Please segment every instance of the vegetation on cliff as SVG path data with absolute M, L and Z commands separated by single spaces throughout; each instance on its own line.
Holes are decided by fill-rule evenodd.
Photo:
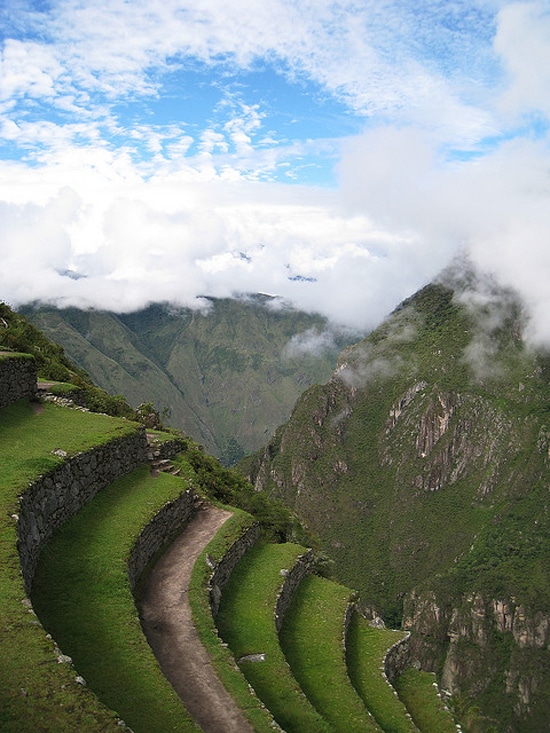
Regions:
M 417 635 L 416 651 L 426 667 L 436 668 L 454 693 L 477 697 L 481 710 L 470 730 L 542 730 L 542 709 L 550 680 L 547 646 L 550 614 L 549 416 L 550 392 L 548 355 L 528 349 L 523 338 L 525 324 L 521 309 L 511 294 L 476 281 L 470 274 L 428 286 L 405 302 L 370 337 L 343 352 L 330 383 L 308 389 L 297 404 L 290 419 L 261 453 L 241 465 L 257 488 L 283 499 L 321 538 L 324 547 L 335 560 L 339 578 L 359 589 L 366 604 L 374 606 L 393 626 L 401 620 L 406 600 L 406 622 Z M 452 646 L 453 633 L 476 651 L 461 656 Z M 483 633 L 474 625 L 478 611 L 483 617 Z M 499 601 L 509 610 L 501 619 L 496 611 Z

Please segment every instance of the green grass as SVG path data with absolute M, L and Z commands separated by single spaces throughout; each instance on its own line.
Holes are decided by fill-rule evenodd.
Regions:
M 28 606 L 16 548 L 17 526 L 12 516 L 18 512 L 18 497 L 39 474 L 55 468 L 62 461 L 50 452 L 58 447 L 72 454 L 136 430 L 135 424 L 103 416 L 68 410 L 46 403 L 43 413 L 36 415 L 26 399 L 0 410 L 0 457 L 2 468 L 0 475 L 0 647 L 2 651 L 2 663 L 0 667 L 0 729 L 5 733 L 17 733 L 45 731 L 98 731 L 117 730 L 115 714 L 103 706 L 87 688 L 75 683 L 75 671 L 67 664 L 58 664 L 52 643 Z
M 229 518 L 197 559 L 194 566 L 188 592 L 195 627 L 201 641 L 208 652 L 212 663 L 220 679 L 257 733 L 273 733 L 273 719 L 271 715 L 251 691 L 246 678 L 236 666 L 233 655 L 227 646 L 221 643 L 209 606 L 208 584 L 212 570 L 207 561 L 207 557 L 218 563 L 229 548 L 255 521 L 251 515 L 239 510 L 234 510 L 233 515 Z
M 349 589 L 332 581 L 314 576 L 310 576 L 304 579 L 297 590 L 281 631 L 281 646 L 296 678 L 309 699 L 337 733 L 363 733 L 382 730 L 369 715 L 364 705 L 350 682 L 347 672 L 343 641 L 343 624 L 345 610 L 353 594 Z
M 401 700 L 406 706 L 419 730 L 423 733 L 456 733 L 456 726 L 449 711 L 442 702 L 438 694 L 434 674 L 417 670 L 413 668 L 408 668 L 393 682 Z
M 351 680 L 365 704 L 385 733 L 418 733 L 418 730 L 409 717 L 403 704 L 396 695 L 395 691 L 383 674 L 385 656 L 389 648 L 406 635 L 402 632 L 385 629 L 372 628 L 360 614 L 355 613 L 350 624 L 347 643 L 347 661 Z
M 78 390 L 79 389 L 77 385 L 67 382 L 52 382 L 48 388 L 48 392 L 57 396 L 64 396 L 65 394 L 69 394 Z
M 170 731 L 198 731 L 182 703 L 163 675 L 142 631 L 131 591 L 127 570 L 128 557 L 140 531 L 164 504 L 178 495 L 185 486 L 181 479 L 165 474 L 152 478 L 147 466 L 121 478 L 102 491 L 59 530 L 43 552 L 37 571 L 33 591 L 33 604 L 46 629 L 52 634 L 65 654 L 72 657 L 75 667 L 105 705 L 116 711 L 136 733 L 162 733 Z
M 280 569 L 293 567 L 299 555 L 305 553 L 305 548 L 294 543 L 281 544 L 261 544 L 251 549 L 239 563 L 224 591 L 217 619 L 217 625 L 221 636 L 228 644 L 237 660 L 246 655 L 262 653 L 266 655 L 265 661 L 240 661 L 239 667 L 280 726 L 288 733 L 318 733 L 327 732 L 331 729 L 305 697 L 290 670 L 281 649 L 275 625 L 274 611 L 277 597 L 284 580 Z
M 40 474 L 59 466 L 64 461 L 51 453 L 59 447 L 70 456 L 103 444 L 114 438 L 130 434 L 137 429 L 137 424 L 121 419 L 114 419 L 105 415 L 89 414 L 74 410 L 70 410 L 48 403 L 44 405 L 44 411 L 40 414 L 34 414 L 32 407 L 26 399 L 2 409 L 0 416 L 0 448 L 2 456 L 2 472 L 0 477 L 1 501 L 16 512 L 17 497 L 27 486 L 29 482 Z
M 182 705 L 174 698 L 164 704 L 161 718 L 154 712 L 167 689 L 169 698 L 174 695 L 162 676 L 157 681 L 165 689 L 161 694 L 147 681 L 153 697 L 138 689 L 141 682 L 134 669 L 135 661 L 142 653 L 151 660 L 149 647 L 145 643 L 129 591 L 125 561 L 110 562 L 111 553 L 118 552 L 127 555 L 130 547 L 126 543 L 150 517 L 155 506 L 166 499 L 161 487 L 168 480 L 168 494 L 181 487 L 181 480 L 161 475 L 151 486 L 155 492 L 142 503 L 138 484 L 124 485 L 117 499 L 129 504 L 117 520 L 114 511 L 97 510 L 109 492 L 105 489 L 84 512 L 73 519 L 65 537 L 83 544 L 72 552 L 61 551 L 63 562 L 88 557 L 87 568 L 91 575 L 81 579 L 79 601 L 58 587 L 71 576 L 64 566 L 51 565 L 52 580 L 45 584 L 50 598 L 39 599 L 39 575 L 36 581 L 34 601 L 44 619 L 49 612 L 62 648 L 80 666 L 80 654 L 95 656 L 101 648 L 97 641 L 107 645 L 104 662 L 97 658 L 97 671 L 78 669 L 90 686 L 75 683 L 76 670 L 71 664 L 58 664 L 53 645 L 30 609 L 24 603 L 25 595 L 16 548 L 16 522 L 10 517 L 17 513 L 17 498 L 34 478 L 59 466 L 63 461 L 51 452 L 59 447 L 70 456 L 136 430 L 136 424 L 100 415 L 69 410 L 47 403 L 38 415 L 26 400 L 2 409 L 0 424 L 2 471 L 0 479 L 0 636 L 4 660 L 0 668 L 0 730 L 6 733 L 49 730 L 94 732 L 117 729 L 118 716 L 98 700 L 91 690 L 92 686 L 107 687 L 104 698 L 130 722 L 134 713 L 123 712 L 123 706 L 140 704 L 144 710 L 144 728 L 133 722 L 134 730 L 158 730 L 163 718 L 172 716 L 172 705 L 181 713 Z M 208 606 L 205 582 L 209 573 L 205 560 L 206 551 L 218 560 L 244 528 L 255 520 L 249 515 L 236 511 L 234 516 L 209 546 L 196 567 L 196 597 L 202 593 L 201 621 L 203 642 L 208 638 L 215 665 L 229 690 L 239 701 L 256 731 L 260 733 L 272 733 L 272 718 L 250 692 L 247 682 L 235 668 L 231 653 L 220 644 Z M 108 671 L 115 659 L 118 677 L 133 691 L 120 703 L 112 700 Z M 91 542 L 92 526 L 100 521 L 101 511 L 106 522 L 101 531 L 113 530 L 112 541 L 121 543 L 115 551 L 105 540 Z M 85 632 L 91 640 L 75 651 L 65 636 L 72 629 L 80 646 L 79 635 Z M 99 593 L 107 593 L 108 602 L 88 599 L 88 589 L 94 585 Z M 118 625 L 117 640 L 107 640 L 112 618 Z M 127 632 L 131 649 L 131 664 L 126 656 L 123 639 Z M 178 721 L 179 730 L 196 730 L 184 715 L 183 729 Z M 54 545 L 50 545 L 44 559 L 53 560 Z M 192 474 L 191 466 L 180 459 L 177 464 Z M 99 626 L 85 628 L 94 618 Z M 73 527 L 87 526 L 78 533 Z M 50 611 L 43 609 L 51 602 Z
M 8 348 L 4 347 L 0 344 L 0 360 L 5 360 L 13 358 L 32 360 L 35 358 L 30 354 L 16 351 L 13 351 Z

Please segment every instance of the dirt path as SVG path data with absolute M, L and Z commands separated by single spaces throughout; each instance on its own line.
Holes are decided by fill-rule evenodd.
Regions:
M 199 510 L 188 526 L 162 557 L 151 573 L 144 591 L 141 606 L 142 624 L 147 638 L 164 673 L 195 720 L 206 733 L 254 733 L 252 729 L 218 679 L 193 626 L 187 592 L 193 564 L 205 546 L 230 515 L 227 511 L 209 506 Z

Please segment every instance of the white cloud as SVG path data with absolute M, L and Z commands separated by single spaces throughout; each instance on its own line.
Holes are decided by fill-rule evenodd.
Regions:
M 334 351 L 337 347 L 337 339 L 335 333 L 330 330 L 321 331 L 314 327 L 294 335 L 287 344 L 282 355 L 287 358 L 293 358 L 308 354 L 318 356 L 328 351 Z
M 374 324 L 404 294 L 403 276 L 392 278 L 391 271 L 403 247 L 405 265 L 412 254 L 409 244 L 376 230 L 366 217 L 343 213 L 333 192 L 253 183 L 228 184 L 218 179 L 199 183 L 191 179 L 156 176 L 148 181 L 139 177 L 126 157 L 116 158 L 107 153 L 88 158 L 69 157 L 53 171 L 41 170 L 39 176 L 21 166 L 0 166 L 0 198 L 5 199 L 0 227 L 0 251 L 4 260 L 0 280 L 1 295 L 16 305 L 30 298 L 57 299 L 61 302 L 127 310 L 157 299 L 189 304 L 202 294 L 228 296 L 235 292 L 267 292 L 278 294 L 304 308 L 326 314 L 334 320 L 357 327 Z M 69 270 L 84 276 L 76 280 L 58 275 Z M 39 258 L 29 255 L 41 243 Z M 19 185 L 11 186 L 15 173 Z
M 342 162 L 342 192 L 354 210 L 369 208 L 376 224 L 401 235 L 408 233 L 411 238 L 411 267 L 427 275 L 431 265 L 440 269 L 460 247 L 467 248 L 474 264 L 485 271 L 494 273 L 501 283 L 518 291 L 529 307 L 532 317 L 530 333 L 532 340 L 550 342 L 549 296 L 548 281 L 550 273 L 550 139 L 509 141 L 480 159 L 459 163 L 439 160 L 435 145 L 426 139 L 425 133 L 412 130 L 383 129 L 349 141 Z M 396 274 L 407 259 L 401 250 L 392 269 Z
M 127 310 L 157 299 L 190 304 L 199 296 L 262 291 L 276 294 L 356 328 L 371 327 L 403 298 L 438 274 L 459 247 L 468 247 L 473 261 L 522 293 L 532 312 L 531 338 L 550 342 L 548 311 L 550 142 L 543 132 L 550 113 L 550 22 L 546 4 L 464 0 L 413 4 L 397 0 L 333 1 L 169 0 L 162 2 L 110 0 L 63 0 L 43 12 L 27 10 L 28 34 L 5 34 L 0 69 L 0 136 L 21 154 L 21 162 L 0 162 L 0 296 L 16 304 L 38 298 Z M 242 93 L 236 71 L 268 67 L 301 87 L 304 100 L 341 102 L 356 124 L 360 117 L 367 125 L 363 133 L 346 139 L 316 139 L 305 132 L 294 140 L 265 124 L 275 100 Z M 169 115 L 154 117 L 154 103 L 180 93 L 178 69 L 217 68 L 219 89 L 199 123 Z M 276 184 L 269 181 L 284 170 L 289 180 L 298 180 L 308 168 L 339 156 L 339 191 Z M 541 118 L 540 129 L 522 139 L 518 130 L 533 113 Z M 77 280 L 59 274 L 69 270 L 85 275 Z M 343 114 L 334 122 L 337 137 L 344 122 Z M 124 117 L 125 104 L 135 117 Z
M 499 14 L 498 30 L 494 43 L 496 51 L 500 54 L 509 75 L 509 84 L 503 94 L 500 103 L 505 111 L 518 115 L 534 112 L 540 112 L 550 116 L 550 8 L 546 2 L 517 2 L 504 7 Z
M 4 101 L 23 94 L 33 98 L 50 98 L 55 96 L 55 86 L 62 73 L 62 66 L 55 57 L 54 49 L 36 42 L 24 43 L 18 40 L 7 38 L 0 56 L 0 78 L 3 82 L 0 86 L 0 100 Z

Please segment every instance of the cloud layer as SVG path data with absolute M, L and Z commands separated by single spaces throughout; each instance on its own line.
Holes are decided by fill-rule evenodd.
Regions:
M 193 306 L 202 295 L 225 296 L 240 292 L 267 292 L 287 298 L 299 307 L 324 314 L 337 324 L 370 329 L 404 297 L 437 275 L 459 249 L 467 249 L 473 262 L 522 294 L 532 314 L 530 338 L 549 344 L 550 204 L 550 14 L 545 3 L 462 0 L 412 5 L 404 0 L 323 2 L 237 0 L 229 5 L 218 0 L 167 0 L 163 3 L 62 0 L 41 11 L 23 2 L 1 11 L 3 33 L 0 80 L 0 297 L 15 305 L 35 300 L 127 311 L 158 300 Z

